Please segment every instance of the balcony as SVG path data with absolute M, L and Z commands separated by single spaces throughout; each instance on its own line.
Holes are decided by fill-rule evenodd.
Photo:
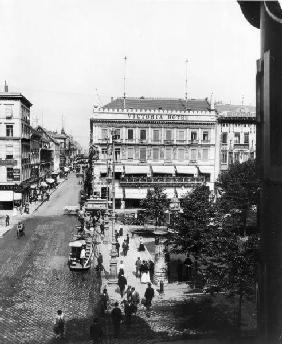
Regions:
M 201 184 L 205 182 L 205 178 L 183 177 L 149 177 L 143 176 L 145 177 L 125 177 L 120 180 L 120 186 L 129 187 L 151 187 L 155 185 L 161 186 L 164 187 L 177 187 L 188 186 L 186 187 L 192 186 L 196 184 Z
M 234 148 L 245 149 L 249 149 L 249 143 L 234 143 Z
M 199 142 L 199 140 L 197 139 L 193 139 L 195 140 L 188 140 L 188 143 L 191 144 L 198 144 Z

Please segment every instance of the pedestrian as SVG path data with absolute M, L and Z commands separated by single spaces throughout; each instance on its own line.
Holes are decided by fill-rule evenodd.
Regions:
M 90 327 L 90 337 L 93 341 L 93 344 L 98 344 L 102 343 L 104 334 L 102 328 L 102 327 L 98 319 L 99 318 L 94 318 L 93 323 Z
M 108 292 L 106 286 L 103 290 L 102 297 L 103 295 L 104 310 L 107 311 L 108 307 L 109 297 Z
M 54 333 L 55 333 L 57 338 L 62 338 L 64 337 L 65 325 L 65 318 L 63 313 L 62 310 L 58 310 L 54 322 L 54 329 L 53 327 Z
M 136 276 L 137 278 L 140 277 L 140 267 L 142 263 L 140 257 L 138 257 L 135 263 L 136 269 Z
M 115 238 L 116 242 L 118 242 L 119 232 L 118 234 L 117 230 L 115 230 Z
M 131 312 L 134 314 L 136 314 L 138 305 L 140 302 L 140 297 L 139 293 L 135 290 L 135 287 L 132 287 L 131 289 L 131 293 L 132 307 L 133 311 Z
M 129 284 L 128 286 L 125 293 L 126 293 L 126 297 L 128 302 L 131 302 L 132 296 L 131 286 Z
M 83 268 L 84 264 L 86 255 L 85 245 L 84 247 L 83 245 L 80 253 L 80 262 Z
M 119 257 L 119 253 L 120 245 L 117 239 L 115 246 L 116 245 L 117 256 Z
M 120 292 L 121 297 L 122 299 L 124 294 L 125 288 L 126 284 L 127 286 L 127 281 L 123 274 L 121 274 L 118 279 L 118 284 Z
M 103 257 L 101 253 L 101 251 L 98 256 L 97 261 L 98 265 L 102 265 L 103 263 Z
M 114 333 L 114 338 L 118 338 L 120 333 L 120 324 L 122 320 L 122 313 L 120 308 L 118 302 L 116 302 L 115 305 L 114 309 L 112 310 L 111 315 L 113 325 Z
M 150 280 L 153 281 L 154 273 L 154 262 L 150 259 L 148 264 L 149 268 L 149 270 Z
M 131 326 L 131 320 L 132 310 L 131 303 L 129 301 L 125 300 L 122 301 L 122 302 L 124 305 L 125 324 L 128 330 Z
M 127 232 L 126 241 L 129 246 L 129 234 Z
M 122 244 L 123 254 L 125 257 L 127 254 L 127 243 L 125 239 Z
M 148 283 L 148 286 L 146 290 L 144 295 L 145 299 L 145 306 L 147 311 L 147 315 L 149 318 L 150 314 L 149 316 L 149 311 L 151 307 L 152 303 L 152 300 L 154 296 L 154 290 L 151 286 L 151 283 Z
M 6 226 L 10 226 L 9 225 L 10 218 L 8 214 L 6 216 Z
M 100 225 L 100 229 L 101 235 L 104 235 L 104 227 L 105 229 L 103 221 Z
M 141 237 L 139 240 L 139 246 L 138 250 L 139 252 L 144 251 L 145 251 L 145 246 L 144 245 L 143 240 Z

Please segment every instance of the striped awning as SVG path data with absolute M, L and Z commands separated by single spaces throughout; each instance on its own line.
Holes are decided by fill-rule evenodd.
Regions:
M 0 193 L 0 201 L 3 202 L 12 202 L 14 198 L 13 197 L 13 191 L 11 191 L 1 190 Z
M 175 171 L 174 166 L 170 166 L 156 165 L 152 165 L 152 169 L 153 173 L 158 174 L 172 174 L 170 175 L 174 174 Z
M 141 166 L 143 165 L 125 165 L 125 174 L 145 174 L 145 175 L 149 174 L 149 166 L 147 165 Z
M 176 166 L 176 170 L 178 174 L 179 174 L 196 175 L 198 172 L 197 168 L 195 167 L 197 166 Z
M 145 199 L 147 195 L 147 189 L 141 189 L 137 188 L 139 189 L 125 189 L 125 198 L 128 199 Z

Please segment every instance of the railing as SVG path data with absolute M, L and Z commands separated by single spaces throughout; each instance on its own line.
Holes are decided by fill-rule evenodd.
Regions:
M 143 176 L 145 177 L 125 177 L 121 179 L 120 180 L 120 185 L 129 187 L 140 186 L 140 185 L 145 186 L 161 185 L 166 186 L 188 186 L 196 184 L 200 184 L 205 182 L 205 178 L 201 177 L 196 178 L 192 177 L 149 177 Z

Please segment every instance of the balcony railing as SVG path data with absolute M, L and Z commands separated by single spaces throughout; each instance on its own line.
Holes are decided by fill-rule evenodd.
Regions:
M 205 182 L 205 179 L 202 177 L 195 178 L 193 177 L 149 177 L 143 176 L 145 177 L 125 177 L 120 180 L 120 185 L 128 187 L 151 186 L 157 185 L 167 187 L 179 186 L 177 187 L 186 186 L 191 186 L 197 184 L 201 184 Z

